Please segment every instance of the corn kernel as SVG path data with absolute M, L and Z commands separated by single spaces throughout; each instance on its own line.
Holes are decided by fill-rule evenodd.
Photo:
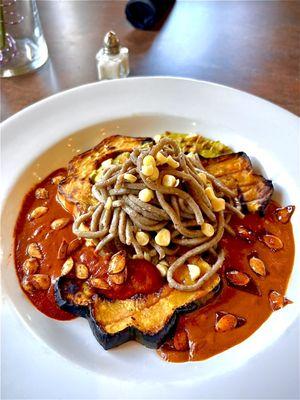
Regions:
M 107 159 L 101 163 L 101 166 L 105 168 L 111 165 L 113 160 L 114 159 L 111 158 Z
M 155 238 L 155 242 L 159 245 L 164 247 L 169 245 L 171 240 L 171 235 L 169 230 L 165 228 L 163 228 L 156 234 Z
M 201 226 L 201 230 L 204 235 L 208 237 L 212 237 L 214 234 L 214 229 L 212 225 L 208 223 L 203 223 Z
M 200 173 L 199 171 L 198 176 L 205 185 L 207 182 L 207 177 L 205 173 L 201 172 Z
M 143 165 L 147 166 L 151 166 L 155 167 L 156 165 L 156 163 L 154 157 L 152 155 L 148 155 L 144 157 L 143 161 Z
M 160 152 L 158 152 L 156 156 L 156 160 L 159 166 L 160 165 L 167 163 L 167 157 L 166 157 Z
M 146 202 L 150 202 L 154 197 L 154 192 L 151 190 L 147 188 L 145 188 L 140 191 L 138 196 L 141 201 Z
M 137 177 L 132 174 L 128 173 L 125 173 L 124 176 L 124 180 L 128 182 L 132 183 L 136 182 L 137 178 Z
M 110 197 L 108 197 L 104 206 L 105 209 L 108 210 L 112 207 L 112 198 Z
M 148 234 L 144 232 L 140 231 L 142 232 L 137 232 L 136 235 L 136 239 L 138 243 L 142 246 L 146 246 L 149 242 L 150 239 Z
M 154 173 L 154 169 L 153 165 L 147 165 L 149 166 L 143 165 L 142 168 L 142 172 L 145 176 L 149 177 L 150 176 Z
M 154 167 L 153 173 L 150 177 L 149 176 L 150 180 L 154 181 L 158 179 L 159 175 L 159 171 L 157 167 Z
M 159 271 L 164 278 L 167 275 L 168 267 L 165 265 L 160 263 L 156 265 L 156 267 Z
M 215 199 L 211 200 L 212 206 L 214 211 L 216 212 L 223 211 L 225 208 L 225 200 L 222 198 L 218 198 L 216 197 Z
M 173 157 L 169 155 L 167 158 L 167 161 L 168 165 L 175 169 L 179 167 L 179 163 L 175 160 L 172 158 Z
M 198 265 L 192 264 L 188 264 L 187 266 L 188 268 L 190 277 L 193 281 L 200 277 L 201 271 L 201 270 Z
M 168 174 L 164 175 L 162 182 L 163 186 L 168 187 L 175 187 L 176 185 L 176 179 L 173 175 L 169 175 Z

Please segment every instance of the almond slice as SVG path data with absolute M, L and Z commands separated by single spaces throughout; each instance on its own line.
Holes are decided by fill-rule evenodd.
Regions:
M 252 270 L 258 275 L 265 277 L 267 274 L 265 265 L 263 261 L 259 258 L 255 256 L 253 256 L 249 258 L 249 264 Z
M 125 268 L 122 272 L 114 274 L 109 275 L 108 277 L 108 281 L 110 285 L 117 284 L 115 285 L 120 285 L 124 283 L 126 281 L 127 277 L 127 269 Z
M 50 287 L 51 281 L 49 275 L 45 274 L 35 274 L 30 277 L 30 282 L 34 287 L 35 288 L 39 290 L 46 290 Z
M 27 250 L 26 251 L 29 256 L 35 258 L 40 259 L 42 258 L 42 254 L 38 244 L 36 242 L 32 242 L 27 246 Z
M 293 302 L 285 297 L 283 295 L 278 292 L 274 290 L 271 290 L 269 294 L 269 300 L 272 311 L 276 311 L 283 308 L 284 307 L 288 304 L 292 304 Z
M 87 279 L 89 275 L 89 270 L 87 266 L 83 264 L 79 263 L 75 265 L 76 277 L 79 279 Z
M 37 259 L 35 258 L 29 258 L 25 260 L 23 264 L 23 270 L 26 275 L 28 275 L 35 274 L 37 271 L 39 267 L 39 263 Z
M 236 227 L 236 230 L 237 236 L 243 240 L 244 240 L 249 243 L 254 243 L 256 239 L 256 236 L 253 230 L 249 228 L 242 225 L 240 225 Z
M 61 270 L 61 276 L 67 275 L 72 269 L 74 265 L 74 261 L 73 261 L 72 257 L 69 257 L 64 263 Z
M 233 329 L 237 328 L 245 324 L 246 320 L 243 318 L 227 312 L 226 312 L 221 311 L 216 313 L 215 331 L 220 332 L 226 332 Z
M 290 220 L 295 210 L 295 206 L 291 205 L 281 208 L 277 208 L 275 211 L 275 215 L 278 221 L 282 223 L 283 224 L 287 224 Z
M 64 239 L 63 239 L 59 248 L 57 256 L 57 259 L 62 260 L 66 258 L 67 254 L 68 244 L 66 240 Z
M 283 243 L 280 238 L 274 235 L 270 234 L 266 233 L 268 234 L 263 235 L 262 240 L 267 247 L 274 252 L 275 252 L 283 248 Z
M 44 206 L 40 206 L 38 207 L 37 207 L 31 211 L 28 217 L 29 220 L 33 220 L 39 218 L 48 212 L 48 208 Z
M 70 222 L 71 221 L 70 218 L 61 218 L 54 220 L 51 224 L 51 229 L 55 230 L 59 230 L 62 229 L 67 226 Z
M 92 286 L 98 289 L 106 290 L 110 288 L 109 284 L 103 279 L 101 278 L 97 278 L 91 277 L 89 281 Z
M 47 199 L 49 198 L 49 194 L 47 190 L 44 188 L 37 188 L 35 191 L 35 198 L 38 199 Z
M 76 238 L 70 242 L 68 246 L 67 252 L 67 256 L 69 256 L 73 253 L 79 248 L 83 245 L 83 239 L 81 238 Z
M 176 332 L 174 336 L 173 342 L 174 346 L 177 351 L 185 351 L 189 350 L 189 343 L 188 336 L 185 330 L 181 330 L 177 332 Z
M 126 265 L 126 252 L 125 250 L 121 250 L 112 256 L 109 262 L 108 271 L 109 274 L 117 274 L 123 271 Z
M 250 277 L 245 273 L 241 272 L 237 270 L 233 270 L 226 272 L 226 276 L 229 281 L 234 285 L 241 286 L 246 286 L 250 281 Z

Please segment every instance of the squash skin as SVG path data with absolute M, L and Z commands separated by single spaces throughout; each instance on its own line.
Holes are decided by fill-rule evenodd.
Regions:
M 93 310 L 91 305 L 87 306 L 79 306 L 67 301 L 63 296 L 61 288 L 62 289 L 66 283 L 70 285 L 71 291 L 76 291 L 76 283 L 74 283 L 75 279 L 71 279 L 66 276 L 62 276 L 55 283 L 54 288 L 55 298 L 58 306 L 63 310 L 69 312 L 74 315 L 82 317 L 88 320 L 91 329 L 96 339 L 102 347 L 106 350 L 116 347 L 131 340 L 134 340 L 149 348 L 156 349 L 159 347 L 174 334 L 180 315 L 191 312 L 205 305 L 217 295 L 221 289 L 221 282 L 206 296 L 198 301 L 195 301 L 176 309 L 171 316 L 168 321 L 162 329 L 153 335 L 145 333 L 133 326 L 130 326 L 116 333 L 112 334 L 108 333 L 101 328 L 93 316 Z

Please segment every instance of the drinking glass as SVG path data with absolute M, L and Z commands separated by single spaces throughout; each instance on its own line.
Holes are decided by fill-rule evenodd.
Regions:
M 35 0 L 0 0 L 0 77 L 10 77 L 23 74 L 35 70 L 44 64 L 48 58 L 48 51 L 46 42 L 44 38 L 37 7 Z

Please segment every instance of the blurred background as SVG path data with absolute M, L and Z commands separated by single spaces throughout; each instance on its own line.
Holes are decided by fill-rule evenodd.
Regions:
M 38 0 L 37 4 L 41 22 L 49 53 L 49 59 L 42 67 L 31 73 L 15 77 L 1 79 L 1 101 L 2 105 L 1 118 L 3 120 L 25 107 L 54 93 L 86 83 L 97 81 L 96 54 L 102 46 L 103 38 L 107 31 L 114 30 L 117 34 L 122 45 L 129 49 L 130 65 L 130 76 L 157 75 L 167 75 L 188 77 L 220 83 L 258 95 L 279 105 L 300 116 L 300 1 L 199 1 L 177 0 L 166 16 L 149 30 L 136 29 L 126 20 L 125 7 L 128 1 L 112 0 L 108 1 Z

